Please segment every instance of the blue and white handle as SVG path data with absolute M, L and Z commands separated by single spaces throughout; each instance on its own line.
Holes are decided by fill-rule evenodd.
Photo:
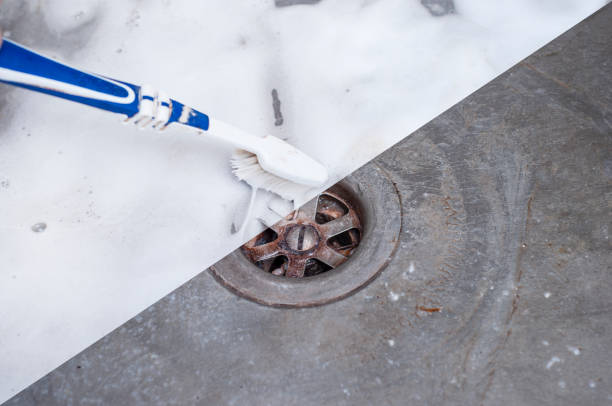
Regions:
M 0 81 L 9 84 L 44 93 L 108 111 L 125 115 L 127 119 L 142 127 L 151 123 L 153 127 L 160 130 L 175 122 L 207 131 L 210 125 L 209 116 L 169 98 L 165 93 L 159 92 L 147 85 L 139 86 L 81 71 L 50 59 L 9 40 L 0 38 Z

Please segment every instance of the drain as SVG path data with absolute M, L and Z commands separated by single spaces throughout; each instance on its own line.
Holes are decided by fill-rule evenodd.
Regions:
M 245 244 L 241 249 L 245 256 L 259 268 L 274 275 L 297 278 L 314 276 L 336 268 L 345 262 L 359 244 L 361 229 L 361 222 L 359 216 L 351 203 L 332 191 L 326 191 L 254 238 Z
M 241 296 L 261 304 L 282 307 L 303 307 L 325 304 L 345 297 L 364 287 L 378 275 L 391 259 L 398 244 L 402 218 L 400 199 L 394 184 L 377 165 L 369 165 L 341 181 L 257 236 L 210 268 L 210 272 L 222 285 Z

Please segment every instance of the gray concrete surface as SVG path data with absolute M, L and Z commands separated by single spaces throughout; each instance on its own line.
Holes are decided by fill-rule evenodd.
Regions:
M 11 405 L 165 405 L 206 404 L 273 405 L 372 404 L 597 405 L 612 404 L 612 247 L 609 239 L 612 219 L 612 8 L 608 6 L 414 133 L 361 170 L 382 167 L 397 184 L 403 201 L 402 233 L 399 248 L 390 264 L 372 284 L 345 300 L 320 307 L 296 310 L 264 307 L 238 297 L 219 285 L 207 270 L 7 402 Z

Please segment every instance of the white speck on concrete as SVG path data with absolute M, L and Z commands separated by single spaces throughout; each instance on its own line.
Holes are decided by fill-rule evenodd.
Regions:
M 578 347 L 568 346 L 567 347 L 568 351 L 569 351 L 575 355 L 576 356 L 580 355 L 581 351 Z
M 554 364 L 561 362 L 561 359 L 558 357 L 557 356 L 553 356 L 549 361 L 546 366 L 546 369 L 551 369 Z
M 393 365 L 394 365 L 394 361 L 390 359 L 387 359 L 388 364 Z
M 558 382 L 558 386 L 562 389 L 563 389 L 567 386 L 566 385 L 565 381 L 562 380 Z
M 503 296 L 507 296 L 509 295 L 509 291 L 507 290 L 503 290 L 502 292 Z
M 400 295 L 392 291 L 390 291 L 389 294 L 389 298 L 393 301 L 398 301 L 400 297 Z
M 544 295 L 545 298 L 549 298 L 551 295 L 551 293 L 549 292 L 545 292 Z
M 543 346 L 549 346 L 549 342 L 547 340 L 543 340 L 542 343 Z
M 410 273 L 414 273 L 415 269 L 414 262 L 412 261 L 410 261 L 408 272 Z
M 395 341 L 393 339 L 389 339 L 388 341 L 388 345 L 391 347 L 393 347 L 395 345 Z
M 590 388 L 595 388 L 596 386 L 596 382 L 592 380 L 590 380 L 588 384 Z
M 344 390 L 343 388 L 343 393 L 348 397 L 350 396 L 350 392 L 349 390 L 345 388 Z

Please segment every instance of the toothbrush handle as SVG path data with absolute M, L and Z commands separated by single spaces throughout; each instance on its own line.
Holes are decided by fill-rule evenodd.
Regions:
M 0 45 L 0 81 L 9 84 L 44 93 L 116 113 L 124 114 L 129 118 L 139 113 L 139 95 L 140 87 L 132 84 L 115 80 L 84 72 L 48 58 L 4 38 Z
M 163 129 L 173 122 L 205 131 L 209 130 L 209 120 L 208 116 L 175 100 L 147 85 L 139 86 L 85 72 L 68 66 L 48 58 L 9 40 L 0 38 L 0 82 L 6 83 L 73 101 L 108 111 L 125 115 L 139 126 L 144 127 L 150 124 L 157 129 Z

